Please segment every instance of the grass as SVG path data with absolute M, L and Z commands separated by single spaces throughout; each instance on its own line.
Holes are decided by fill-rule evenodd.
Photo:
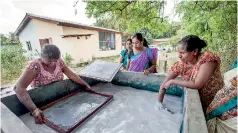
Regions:
M 119 60 L 120 56 L 112 56 L 108 57 L 94 58 L 93 59 L 93 60 L 88 62 L 82 63 L 80 63 L 75 66 L 70 66 L 71 70 L 72 70 L 77 73 L 78 72 L 81 70 L 87 65 L 93 62 L 93 61 L 98 59 L 106 61 L 115 62 L 119 62 Z M 158 73 L 164 73 L 164 67 L 163 69 L 165 61 L 164 60 L 160 60 L 158 61 L 157 62 L 157 69 Z M 169 68 L 178 60 L 176 59 L 169 59 L 171 60 L 167 60 L 167 67 L 166 69 L 168 73 Z M 8 82 L 2 83 L 2 86 L 8 86 L 14 84 L 16 80 L 11 81 L 13 82 Z
M 78 72 L 81 70 L 87 65 L 98 59 L 101 60 L 112 62 L 119 62 L 120 55 L 119 57 L 119 55 L 117 56 L 103 57 L 101 57 L 93 58 L 93 60 L 88 62 L 80 63 L 77 64 L 75 68 L 75 66 L 70 66 L 70 67 L 73 71 L 77 73 Z
M 87 65 L 91 63 L 95 60 L 98 59 L 106 61 L 115 62 L 119 62 L 119 57 L 121 56 L 112 56 L 108 57 L 94 58 L 93 59 L 93 60 L 89 62 L 83 63 L 81 63 L 77 66 L 79 67 L 70 67 L 73 71 L 77 73 L 78 72 L 81 70 Z M 157 63 L 157 69 L 158 73 L 164 73 L 164 66 L 165 60 L 158 60 Z M 177 58 L 175 58 L 167 60 L 167 68 L 166 66 L 167 73 L 168 71 L 173 64 L 177 61 Z
M 157 63 L 157 69 L 158 73 L 164 73 L 164 65 L 165 61 L 163 60 L 159 61 Z M 171 60 L 167 60 L 167 63 L 166 72 L 168 72 L 173 64 L 178 60 L 176 59 L 169 59 Z
M 119 55 L 117 56 L 103 57 L 98 58 L 94 58 L 93 60 L 100 59 L 101 60 L 115 62 L 119 62 L 120 55 L 119 57 Z

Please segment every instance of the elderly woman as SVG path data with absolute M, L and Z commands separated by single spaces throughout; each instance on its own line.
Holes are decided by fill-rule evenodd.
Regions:
M 208 106 L 211 102 L 216 94 L 223 86 L 223 81 L 220 70 L 220 58 L 215 54 L 211 52 L 206 51 L 208 52 L 201 53 L 202 49 L 207 46 L 207 44 L 197 36 L 193 35 L 189 35 L 182 38 L 179 42 L 179 46 L 178 50 L 180 61 L 176 63 L 172 66 L 171 70 L 164 81 L 161 85 L 159 93 L 159 101 L 162 102 L 164 97 L 165 91 L 167 89 L 172 85 L 177 85 L 193 89 L 198 89 L 202 105 L 204 112 L 205 112 Z M 181 76 L 183 80 L 179 80 L 175 79 L 175 78 L 180 75 Z
M 64 62 L 60 58 L 60 51 L 58 47 L 54 45 L 49 44 L 43 46 L 41 52 L 41 58 L 36 59 L 31 61 L 25 69 L 24 71 L 18 80 L 14 88 L 14 89 L 19 100 L 31 111 L 36 123 L 40 124 L 44 123 L 44 119 L 43 112 L 39 109 L 37 107 L 33 102 L 26 89 L 30 83 L 32 87 L 37 87 L 46 85 L 56 81 L 60 81 L 64 79 L 64 74 L 70 79 L 75 82 L 85 86 L 88 90 L 92 90 L 90 86 L 83 80 L 68 68 Z
M 133 35 L 132 40 L 133 50 L 134 54 L 131 58 L 129 67 L 129 71 L 140 72 L 144 72 L 145 75 L 147 75 L 150 73 L 156 73 L 156 66 L 157 62 L 158 50 L 155 48 L 149 48 L 146 39 L 144 38 L 143 37 L 141 33 L 135 33 L 137 34 Z

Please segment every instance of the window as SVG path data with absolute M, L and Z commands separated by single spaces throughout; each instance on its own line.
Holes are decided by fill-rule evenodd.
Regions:
M 102 32 L 99 32 L 99 47 L 100 51 L 102 51 L 115 50 L 116 46 L 115 48 L 115 34 Z
M 42 47 L 46 44 L 52 44 L 52 38 L 46 38 L 44 39 L 39 39 L 40 45 Z
M 32 47 L 30 41 L 26 41 L 27 47 L 29 51 L 32 51 Z

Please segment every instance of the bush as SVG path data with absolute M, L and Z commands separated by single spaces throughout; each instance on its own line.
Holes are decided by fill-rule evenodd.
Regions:
M 73 59 L 71 55 L 66 53 L 64 57 L 63 55 L 63 58 L 66 64 L 69 65 L 70 65 Z
M 173 51 L 169 48 L 167 51 L 167 53 L 171 53 Z
M 10 82 L 16 79 L 21 75 L 22 71 L 22 70 L 26 65 L 29 58 L 23 55 L 24 51 L 21 46 L 22 45 L 16 45 L 12 46 L 5 46 L 5 47 L 1 49 L 1 83 Z

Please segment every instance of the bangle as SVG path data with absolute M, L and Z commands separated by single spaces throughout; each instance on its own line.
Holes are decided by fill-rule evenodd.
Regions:
M 165 92 L 166 90 L 167 89 L 163 88 L 158 92 Z
M 31 114 L 34 116 L 37 111 L 39 111 L 39 108 L 36 108 Z

